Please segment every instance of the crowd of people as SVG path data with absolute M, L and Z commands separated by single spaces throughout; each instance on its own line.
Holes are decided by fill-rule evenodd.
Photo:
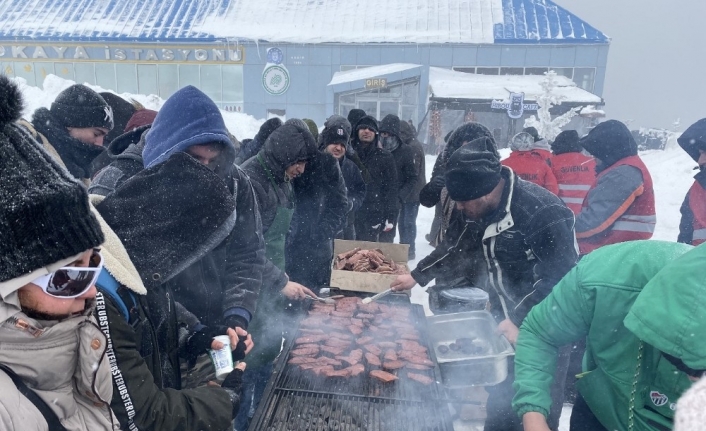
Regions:
M 571 430 L 659 430 L 672 428 L 676 401 L 706 370 L 706 343 L 698 335 L 706 324 L 706 285 L 698 269 L 704 262 L 706 234 L 706 119 L 693 124 L 678 141 L 701 168 L 683 204 L 678 243 L 650 241 L 657 220 L 652 180 L 625 125 L 617 121 L 601 122 L 584 137 L 569 129 L 548 143 L 531 127 L 511 138 L 512 155 L 502 161 L 492 133 L 480 123 L 466 123 L 450 133 L 427 184 L 424 152 L 413 125 L 392 114 L 379 120 L 358 109 L 328 118 L 321 129 L 310 119 L 267 120 L 253 138 L 240 141 L 228 131 L 217 105 L 195 86 L 181 88 L 156 112 L 111 93 L 98 93 L 79 83 L 64 90 L 48 108 L 37 109 L 28 120 L 22 119 L 23 97 L 15 82 L 0 75 L 0 332 L 0 428 L 50 430 L 247 430 L 283 342 L 307 303 L 329 284 L 334 239 L 409 243 L 409 258 L 415 260 L 418 206 L 436 207 L 436 219 L 428 240 L 436 249 L 409 274 L 398 276 L 391 287 L 399 291 L 436 281 L 430 292 L 430 308 L 441 313 L 435 298 L 442 290 L 471 285 L 487 289 L 499 330 L 517 349 L 505 381 L 488 389 L 486 430 L 557 430 L 567 375 L 579 374 Z M 215 336 L 228 335 L 236 367 L 223 379 L 218 380 L 207 351 L 224 347 Z M 704 407 L 697 400 L 685 399 L 684 412 Z M 686 431 L 693 420 L 685 414 L 675 422 Z M 705 390 L 697 386 L 687 394 L 699 400 Z

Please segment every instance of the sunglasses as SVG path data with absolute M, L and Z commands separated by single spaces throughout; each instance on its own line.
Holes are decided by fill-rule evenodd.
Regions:
M 69 299 L 78 297 L 86 293 L 94 284 L 97 280 L 103 267 L 103 259 L 99 250 L 94 250 L 89 262 L 89 267 L 63 267 L 52 273 L 47 274 L 36 279 L 32 283 L 39 286 L 45 293 L 51 296 L 63 299 Z

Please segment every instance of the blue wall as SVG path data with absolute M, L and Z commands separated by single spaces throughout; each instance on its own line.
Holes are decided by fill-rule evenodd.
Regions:
M 326 117 L 332 114 L 334 109 L 332 91 L 327 91 L 327 85 L 335 72 L 340 71 L 341 65 L 366 65 L 370 66 L 394 63 L 410 63 L 444 68 L 459 67 L 596 67 L 594 93 L 601 96 L 603 91 L 609 44 L 559 45 L 532 45 L 528 44 L 510 45 L 501 44 L 487 45 L 403 45 L 382 44 L 355 45 L 333 44 L 306 45 L 268 44 L 245 44 L 244 91 L 244 111 L 258 118 L 265 118 L 269 109 L 285 109 L 288 118 L 310 118 L 322 125 Z M 278 47 L 284 54 L 283 64 L 290 71 L 290 87 L 285 94 L 278 96 L 269 95 L 262 86 L 261 79 L 267 56 L 267 48 Z M 419 102 L 425 101 L 427 96 L 428 68 L 424 67 L 425 71 L 421 75 Z M 424 106 L 419 108 L 420 121 L 425 113 Z

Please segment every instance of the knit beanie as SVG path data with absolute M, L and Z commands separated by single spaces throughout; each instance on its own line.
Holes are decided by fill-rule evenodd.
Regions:
M 325 149 L 329 144 L 339 143 L 346 147 L 350 137 L 345 128 L 341 125 L 333 125 L 335 126 L 328 127 L 323 130 L 321 134 L 321 142 L 320 149 Z
M 530 151 L 533 147 L 535 141 L 533 137 L 529 133 L 525 132 L 521 132 L 512 137 L 510 144 L 511 151 Z
M 522 130 L 522 131 L 528 133 L 533 137 L 534 141 L 538 141 L 542 139 L 541 138 L 536 128 L 534 127 L 527 127 Z
M 582 148 L 579 142 L 579 136 L 577 130 L 567 130 L 561 132 L 555 139 L 551 144 L 552 151 L 555 155 L 572 152 L 581 152 Z
M 114 117 L 113 110 L 103 98 L 96 92 L 84 85 L 80 84 L 75 84 L 60 93 L 51 105 L 50 110 L 53 117 L 64 127 L 82 128 L 101 127 L 112 130 L 114 126 Z
M 6 77 L 0 74 L 0 179 L 0 285 L 4 301 L 8 294 L 39 276 L 51 272 L 43 269 L 62 261 L 66 264 L 75 256 L 102 243 L 104 238 L 98 222 L 90 211 L 87 190 L 64 169 L 57 164 L 26 131 L 14 123 L 20 118 L 23 105 L 21 93 L 17 86 Z
M 319 134 L 318 127 L 314 121 L 310 119 L 306 118 L 302 119 L 309 129 L 309 130 L 314 138 L 314 139 L 318 141 Z
M 487 145 L 485 138 L 481 138 L 463 146 L 452 154 L 446 166 L 445 181 L 447 190 L 451 199 L 458 202 L 474 200 L 489 194 L 498 184 L 501 178 L 501 164 L 498 156 L 492 152 L 483 148 Z
M 114 126 L 112 130 L 105 136 L 105 144 L 109 143 L 123 133 L 128 122 L 136 111 L 135 107 L 132 103 L 113 93 L 107 92 L 101 92 L 99 94 L 111 108 L 113 112 Z
M 157 115 L 157 111 L 152 110 L 148 109 L 140 109 L 135 112 L 132 116 L 127 123 L 125 127 L 124 132 L 129 132 L 139 127 L 147 125 L 151 125 L 154 121 Z
M 352 109 L 348 114 L 347 119 L 351 125 L 353 129 L 357 130 L 357 124 L 361 119 L 367 115 L 365 111 L 361 109 Z
M 355 127 L 356 132 L 360 129 L 364 127 L 372 129 L 376 134 L 377 134 L 379 130 L 377 121 L 373 117 L 369 116 L 364 116 L 358 121 Z
M 464 142 L 468 143 L 483 137 L 487 137 L 494 142 L 492 133 L 488 128 L 481 124 L 476 122 L 470 122 L 458 127 L 448 138 L 447 144 L 445 148 L 443 157 L 447 160 L 456 150 L 462 146 Z M 495 144 L 493 144 L 494 151 L 497 153 L 497 150 Z M 500 158 L 499 153 L 496 157 Z
M 676 415 L 674 422 L 674 431 L 699 431 L 703 430 L 706 419 L 706 409 L 703 407 L 706 406 L 706 378 L 701 378 L 698 382 L 694 383 L 679 399 L 677 403 Z

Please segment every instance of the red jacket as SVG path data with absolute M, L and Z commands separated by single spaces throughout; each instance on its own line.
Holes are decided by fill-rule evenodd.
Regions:
M 549 166 L 542 155 L 533 150 L 531 151 L 513 151 L 508 158 L 502 161 L 502 164 L 511 168 L 518 176 L 524 180 L 532 182 L 544 188 L 557 195 L 559 191 L 556 179 Z
M 579 214 L 584 200 L 596 177 L 595 166 L 596 164 L 594 159 L 579 152 L 568 152 L 553 156 L 551 168 L 558 184 L 558 195 L 564 202 L 575 214 Z
M 655 201 L 651 175 L 638 155 L 623 158 L 598 174 L 583 204 L 582 210 L 576 220 L 576 234 L 581 254 L 586 254 L 605 245 L 634 240 L 643 240 L 652 238 L 656 222 Z M 625 165 L 639 169 L 639 174 L 633 169 L 624 169 Z
M 706 242 L 706 190 L 704 187 L 704 177 L 706 172 L 703 171 L 697 174 L 697 179 L 691 187 L 681 208 L 682 218 L 680 224 L 680 233 L 678 239 L 679 242 L 687 243 L 696 246 Z

